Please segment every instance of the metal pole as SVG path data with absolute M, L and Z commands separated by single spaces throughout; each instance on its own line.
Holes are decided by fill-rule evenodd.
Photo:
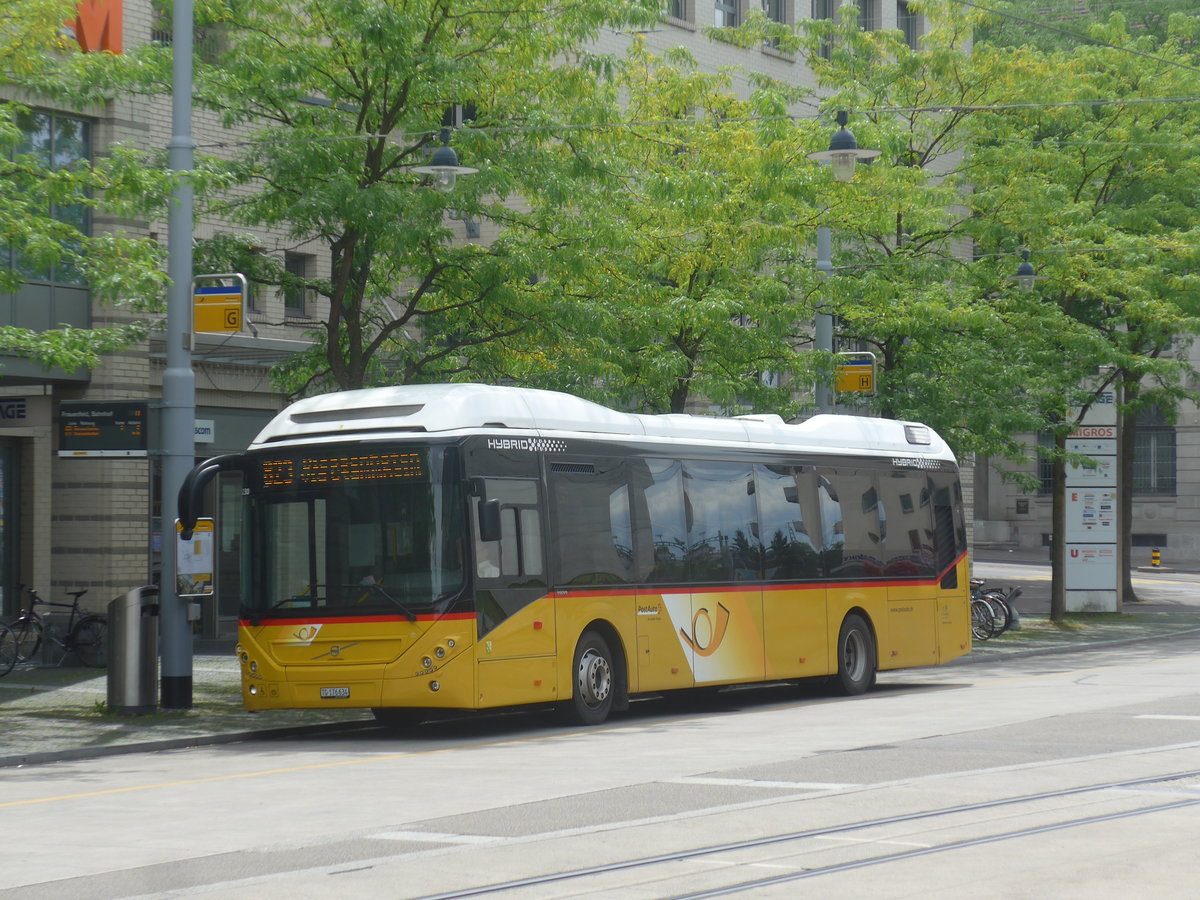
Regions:
M 815 350 L 833 353 L 833 328 L 832 315 L 824 311 L 824 303 L 815 314 Z M 817 254 L 816 269 L 826 278 L 832 276 L 834 272 L 831 261 L 831 234 L 828 226 L 817 226 Z M 823 413 L 832 413 L 834 406 L 834 397 L 833 386 L 824 379 L 816 385 L 815 394 L 818 412 Z
M 186 173 L 192 170 L 195 145 L 191 133 L 192 101 L 193 0 L 176 0 L 173 15 L 172 135 L 169 145 L 169 165 L 177 180 L 168 215 L 168 273 L 170 281 L 167 311 L 167 363 L 163 378 L 161 512 L 162 580 L 160 594 L 161 660 L 161 704 L 164 708 L 187 709 L 192 707 L 192 640 L 186 601 L 176 595 L 175 522 L 178 515 L 177 493 L 194 462 L 195 384 L 191 355 L 191 288 L 193 264 L 193 187 Z

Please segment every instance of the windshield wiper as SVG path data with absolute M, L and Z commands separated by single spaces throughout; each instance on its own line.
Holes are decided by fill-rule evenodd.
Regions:
M 410 622 L 417 622 L 417 615 L 405 604 L 400 600 L 389 593 L 377 582 L 371 581 L 352 585 L 345 585 L 342 587 L 351 589 L 364 588 L 368 590 L 375 591 L 402 611 Z

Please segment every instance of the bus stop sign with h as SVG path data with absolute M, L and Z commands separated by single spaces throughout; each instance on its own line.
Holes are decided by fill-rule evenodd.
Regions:
M 837 392 L 860 393 L 873 393 L 875 389 L 876 359 L 874 354 L 868 351 L 848 351 L 837 354 L 839 358 L 836 369 L 836 388 Z

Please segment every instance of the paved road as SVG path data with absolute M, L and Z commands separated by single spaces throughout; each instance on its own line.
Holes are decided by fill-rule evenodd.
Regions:
M 794 689 L 755 689 L 682 714 L 650 701 L 601 729 L 566 729 L 533 715 L 444 723 L 401 738 L 379 730 L 81 761 L 0 771 L 0 824 L 13 847 L 0 871 L 0 897 L 217 897 L 430 897 L 527 878 L 500 897 L 693 897 L 734 886 L 735 897 L 1057 897 L 1194 897 L 1195 849 L 1200 839 L 1200 635 L 1087 652 L 978 662 L 882 675 L 880 691 L 852 701 Z M 555 873 L 577 873 L 549 884 L 541 879 Z

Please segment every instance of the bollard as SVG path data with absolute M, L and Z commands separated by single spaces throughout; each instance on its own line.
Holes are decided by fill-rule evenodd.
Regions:
M 1159 548 L 1152 549 L 1151 560 L 1151 566 L 1155 568 L 1160 567 L 1161 557 Z

